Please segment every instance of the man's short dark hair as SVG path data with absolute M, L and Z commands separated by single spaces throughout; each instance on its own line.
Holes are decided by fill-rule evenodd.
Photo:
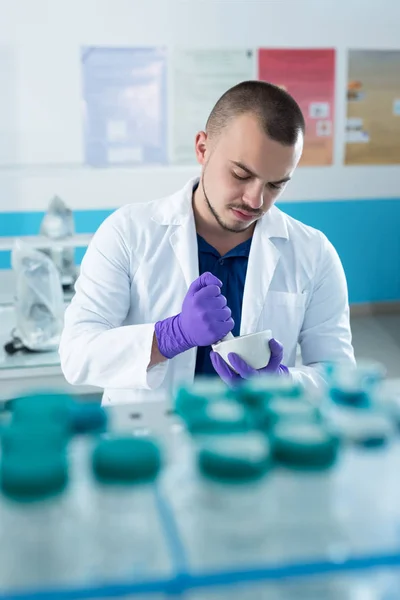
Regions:
M 211 137 L 219 134 L 229 123 L 234 118 L 244 114 L 252 114 L 258 119 L 263 130 L 269 138 L 287 146 L 295 145 L 300 132 L 304 135 L 305 129 L 305 122 L 301 109 L 293 97 L 281 88 L 270 83 L 256 80 L 242 82 L 226 91 L 215 105 L 210 114 L 206 126 L 206 131 Z

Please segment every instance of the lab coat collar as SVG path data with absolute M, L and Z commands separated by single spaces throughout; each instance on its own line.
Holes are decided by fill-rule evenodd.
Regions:
M 270 238 L 279 238 L 288 239 L 289 237 L 286 216 L 276 206 L 272 206 L 269 210 L 257 223 L 255 230 L 255 234 Z
M 260 329 L 260 319 L 266 302 L 267 294 L 280 258 L 279 246 L 275 245 L 274 239 L 281 238 L 287 240 L 289 236 L 286 217 L 279 209 L 274 206 L 257 222 L 253 236 L 250 252 L 246 276 L 242 306 L 240 335 L 244 335 L 254 333 Z
M 199 276 L 198 254 L 195 222 L 192 204 L 193 189 L 199 178 L 198 177 L 190 180 L 183 189 L 162 201 L 157 205 L 152 218 L 161 225 L 179 225 L 171 232 L 169 240 L 176 257 L 177 262 L 181 267 L 188 289 L 192 282 Z
M 192 207 L 192 202 L 193 188 L 199 181 L 199 177 L 197 176 L 190 179 L 182 189 L 170 196 L 156 203 L 153 209 L 152 219 L 156 222 L 163 225 L 179 225 L 183 223 L 193 214 Z M 288 230 L 285 216 L 277 207 L 273 206 L 263 218 L 258 221 L 254 234 L 265 236 L 268 238 L 280 238 L 289 239 Z
M 190 215 L 193 214 L 192 207 L 193 188 L 199 180 L 198 176 L 189 180 L 183 189 L 182 189 L 170 196 L 161 200 L 155 204 L 153 211 L 152 218 L 154 221 L 162 225 L 180 225 L 185 222 Z

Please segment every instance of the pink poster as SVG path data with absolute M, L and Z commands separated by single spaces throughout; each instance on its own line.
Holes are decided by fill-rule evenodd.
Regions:
M 298 102 L 303 112 L 306 122 L 306 132 L 304 152 L 300 164 L 308 166 L 327 165 L 332 164 L 333 156 L 334 110 L 335 84 L 335 49 L 266 49 L 262 48 L 258 53 L 258 78 L 275 84 L 288 91 Z

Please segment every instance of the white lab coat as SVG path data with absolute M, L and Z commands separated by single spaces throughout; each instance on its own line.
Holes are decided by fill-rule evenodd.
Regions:
M 115 404 L 143 401 L 159 390 L 169 392 L 182 382 L 193 381 L 197 349 L 187 351 L 150 369 L 149 365 L 155 322 L 180 312 L 183 300 L 191 282 L 199 276 L 197 240 L 191 200 L 195 180 L 191 180 L 183 189 L 171 196 L 151 202 L 136 203 L 122 207 L 105 220 L 94 236 L 83 259 L 74 297 L 65 314 L 65 325 L 59 349 L 62 369 L 66 378 L 71 384 L 99 386 L 104 389 L 103 402 Z M 322 233 L 291 218 L 275 206 L 256 224 L 249 257 L 242 308 L 241 335 L 269 328 L 284 347 L 284 361 L 294 379 L 315 387 L 323 383 L 319 367 L 326 361 L 355 362 L 351 339 L 346 281 L 341 263 L 335 250 Z M 303 366 L 294 369 L 297 343 L 301 346 Z

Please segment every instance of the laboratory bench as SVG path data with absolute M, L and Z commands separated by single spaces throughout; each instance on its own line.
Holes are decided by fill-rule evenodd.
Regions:
M 61 370 L 59 355 L 57 351 L 41 352 L 18 352 L 12 355 L 8 354 L 3 347 L 12 339 L 12 332 L 15 325 L 15 312 L 12 302 L 0 304 L 0 402 L 16 396 L 37 390 L 49 389 L 81 396 L 100 397 L 102 392 L 100 388 L 89 386 L 71 386 L 65 379 Z M 3 299 L 6 292 L 3 291 Z

